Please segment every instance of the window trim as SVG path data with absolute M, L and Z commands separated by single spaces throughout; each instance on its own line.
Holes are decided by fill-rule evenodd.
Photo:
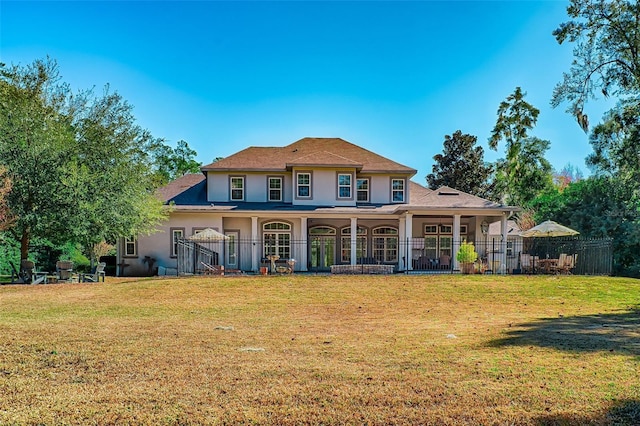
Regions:
M 262 257 L 267 257 L 267 247 L 274 247 L 276 253 L 283 251 L 288 251 L 289 255 L 289 258 L 292 258 L 294 245 L 293 242 L 293 227 L 291 223 L 283 220 L 268 220 L 270 221 L 263 222 L 261 226 L 262 234 Z M 265 229 L 265 227 L 271 224 L 276 224 L 276 223 L 288 226 L 288 229 Z M 264 236 L 269 234 L 275 235 L 275 239 L 276 244 L 272 246 L 267 244 L 267 238 Z M 288 245 L 279 246 L 280 241 L 279 235 L 288 235 Z M 279 250 L 282 246 L 286 250 Z M 281 257 L 281 259 L 286 259 L 286 257 Z
M 363 203 L 369 203 L 370 201 L 370 178 L 368 177 L 356 177 L 356 185 L 355 189 L 356 193 L 356 202 Z M 359 188 L 358 181 L 365 181 L 366 183 L 366 190 L 360 190 Z M 360 200 L 358 195 L 364 191 L 366 194 L 366 200 Z
M 137 258 L 138 256 L 138 242 L 137 238 L 133 237 L 124 237 L 123 240 L 123 253 L 122 257 L 125 258 Z M 128 255 L 127 250 L 127 245 L 130 245 L 128 244 L 133 244 L 133 253 Z
M 280 202 L 284 201 L 284 177 L 282 176 L 273 176 L 269 175 L 271 176 L 267 176 L 267 201 L 272 202 Z M 271 179 L 278 179 L 280 182 L 280 188 L 278 189 L 280 193 L 280 198 L 278 199 L 272 199 L 271 196 L 271 190 L 272 192 L 271 183 Z
M 336 172 L 336 199 L 341 200 L 354 200 L 354 190 L 353 192 L 354 174 L 351 172 Z M 340 176 L 349 176 L 349 182 L 348 186 L 346 185 L 341 185 L 340 180 Z M 348 188 L 349 192 L 348 196 L 341 196 L 340 189 L 342 188 Z
M 406 196 L 407 182 L 406 178 L 391 178 L 390 181 L 390 201 L 393 203 L 405 203 L 406 201 Z M 394 182 L 397 182 L 395 181 L 402 182 L 402 190 L 400 190 L 394 189 Z M 395 200 L 394 197 L 394 193 L 398 193 L 396 192 L 401 192 L 402 196 L 402 200 Z
M 245 201 L 246 197 L 246 176 L 242 175 L 230 175 L 229 178 L 229 200 L 232 201 Z M 236 190 L 239 188 L 233 188 L 233 183 L 234 179 L 241 179 L 242 184 L 242 188 L 239 189 L 242 191 L 242 197 L 240 198 L 235 198 L 233 197 L 233 193 L 234 189 Z
M 371 230 L 372 242 L 372 254 L 375 259 L 384 263 L 396 263 L 399 261 L 400 251 L 400 240 L 399 229 L 396 227 L 388 225 L 381 225 Z M 388 240 L 395 240 L 395 247 L 389 247 Z M 378 240 L 383 240 L 383 247 L 378 247 Z M 382 251 L 382 259 L 378 259 L 378 252 Z M 380 232 L 384 230 L 391 230 L 394 231 L 389 233 L 385 232 Z M 395 253 L 395 257 L 389 256 L 390 253 Z
M 300 200 L 309 200 L 313 199 L 313 193 L 312 189 L 313 175 L 312 171 L 301 170 L 295 172 L 295 199 Z M 301 186 L 309 186 L 309 196 L 300 196 L 299 191 Z M 299 183 L 299 175 L 309 175 L 309 183 L 301 185 Z
M 179 238 L 184 238 L 186 234 L 186 231 L 184 227 L 171 227 L 170 230 L 170 258 L 177 258 L 177 244 L 176 231 L 181 232 L 182 236 Z

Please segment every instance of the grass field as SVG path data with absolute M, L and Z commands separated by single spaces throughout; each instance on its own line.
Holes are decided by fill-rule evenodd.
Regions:
M 108 280 L 103 284 L 71 284 L 0 286 L 0 424 L 505 424 L 528 425 L 640 424 L 640 280 L 595 277 L 459 276 L 293 276 L 273 277 L 227 277 L 180 279 Z

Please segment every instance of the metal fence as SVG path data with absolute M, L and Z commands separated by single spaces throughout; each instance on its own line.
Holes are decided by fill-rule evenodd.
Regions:
M 274 268 L 295 265 L 293 270 L 319 273 L 330 272 L 332 265 L 351 265 L 351 237 L 311 237 L 307 240 L 293 240 L 283 233 L 284 237 L 264 239 L 237 239 L 214 241 L 194 241 L 180 238 L 177 242 L 178 275 L 206 273 L 207 265 L 223 265 L 227 271 L 256 272 L 261 269 L 267 273 L 276 272 Z M 610 275 L 612 271 L 612 239 L 554 238 L 514 238 L 504 243 L 494 239 L 474 243 L 478 258 L 473 269 L 484 273 L 515 274 L 571 273 L 581 275 Z M 455 251 L 462 241 L 456 241 L 447 236 L 401 239 L 396 236 L 387 236 L 383 238 L 358 238 L 356 246 L 356 265 L 362 265 L 362 273 L 371 270 L 364 265 L 392 265 L 394 272 L 415 273 L 461 273 L 461 266 L 455 262 Z M 272 262 L 273 256 L 279 259 Z

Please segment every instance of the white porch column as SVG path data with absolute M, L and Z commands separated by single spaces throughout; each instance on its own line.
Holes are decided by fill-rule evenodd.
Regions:
M 459 267 L 457 259 L 457 254 L 461 244 L 460 227 L 461 215 L 453 215 L 453 233 L 452 256 L 451 263 L 454 270 L 459 270 Z
M 405 218 L 405 226 L 404 241 L 400 245 L 400 249 L 404 252 L 403 256 L 405 259 L 405 265 L 404 263 L 405 270 L 413 270 L 412 253 L 413 244 L 412 239 L 413 229 L 412 224 L 413 214 L 410 213 L 406 213 Z
M 506 273 L 507 257 L 507 214 L 503 213 L 501 220 L 501 235 L 502 237 L 500 245 L 500 253 L 501 251 L 500 260 L 500 265 L 498 269 L 499 273 L 504 274 Z
M 301 237 L 301 241 L 299 249 L 299 253 L 298 269 L 301 271 L 307 271 L 308 259 L 308 230 L 307 217 L 301 217 L 301 225 L 300 229 Z
M 357 231 L 357 217 L 352 217 L 350 221 L 351 232 L 350 243 L 351 249 L 351 253 L 350 264 L 354 267 L 357 263 L 357 240 L 358 236 Z
M 252 252 L 251 258 L 252 260 L 252 271 L 257 272 L 259 268 L 259 256 L 258 254 L 260 249 L 259 245 L 260 241 L 258 230 L 258 217 L 253 216 L 251 219 L 251 230 Z

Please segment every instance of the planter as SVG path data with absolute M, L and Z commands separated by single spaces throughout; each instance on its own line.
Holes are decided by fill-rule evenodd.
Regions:
M 475 264 L 473 263 L 466 262 L 461 264 L 461 270 L 463 274 L 473 274 L 475 271 Z

